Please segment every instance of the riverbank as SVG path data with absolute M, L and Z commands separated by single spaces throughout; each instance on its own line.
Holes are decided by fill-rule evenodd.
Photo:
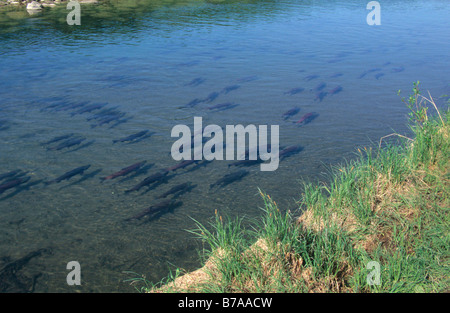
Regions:
M 191 232 L 204 242 L 205 250 L 201 252 L 205 260 L 204 266 L 196 271 L 184 274 L 180 269 L 158 285 L 147 284 L 139 290 L 146 292 L 375 292 L 444 292 L 449 290 L 449 255 L 450 241 L 449 226 L 450 190 L 449 186 L 450 172 L 450 111 L 439 112 L 432 97 L 423 96 L 415 83 L 412 95 L 404 101 L 410 109 L 410 123 L 414 138 L 401 137 L 404 141 L 397 145 L 386 144 L 386 139 L 399 136 L 394 134 L 381 138 L 378 149 L 367 148 L 358 151 L 358 158 L 342 166 L 334 167 L 331 182 L 321 184 L 304 183 L 304 192 L 298 204 L 303 213 L 299 218 L 295 216 L 296 212 L 284 211 L 270 196 L 260 191 L 265 204 L 261 221 L 251 228 L 244 227 L 243 219 L 237 218 L 232 220 L 224 218 L 217 211 L 213 222 L 207 226 L 197 223 L 198 228 Z M 431 110 L 438 113 L 431 116 Z
M 35 3 L 33 8 L 31 9 L 41 9 L 45 7 L 53 7 L 59 4 L 65 4 L 69 2 L 69 0 L 0 0 L 0 7 L 3 6 L 22 6 L 27 9 L 28 5 L 28 4 Z M 95 4 L 99 2 L 96 0 L 76 0 L 81 4 Z

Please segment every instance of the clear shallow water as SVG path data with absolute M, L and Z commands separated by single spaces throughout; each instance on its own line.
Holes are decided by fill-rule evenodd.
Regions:
M 258 217 L 262 204 L 256 188 L 264 190 L 284 209 L 293 208 L 301 193 L 301 180 L 327 180 L 328 166 L 353 157 L 357 147 L 367 146 L 393 131 L 406 134 L 407 110 L 397 94 L 399 88 L 406 97 L 416 79 L 436 98 L 449 92 L 450 8 L 446 1 L 394 1 L 382 5 L 382 25 L 375 27 L 366 25 L 366 2 L 286 1 L 238 1 L 217 4 L 200 1 L 120 1 L 82 8 L 82 25 L 78 27 L 65 25 L 67 9 L 56 8 L 28 18 L 26 11 L 8 8 L 0 10 L 0 147 L 1 173 L 21 169 L 31 177 L 24 188 L 6 190 L 0 197 L 0 268 L 38 249 L 49 249 L 25 263 L 16 278 L 20 282 L 37 275 L 34 292 L 110 292 L 135 290 L 122 280 L 129 278 L 123 271 L 136 271 L 155 283 L 175 267 L 191 270 L 199 266 L 197 250 L 202 245 L 185 231 L 194 227 L 193 218 L 207 224 L 216 209 L 224 215 Z M 194 116 L 203 116 L 203 124 L 280 125 L 280 146 L 302 145 L 302 151 L 283 160 L 276 172 L 261 172 L 258 165 L 248 168 L 251 173 L 239 181 L 221 188 L 210 189 L 209 185 L 234 170 L 229 161 L 216 161 L 197 168 L 189 167 L 170 174 L 166 183 L 136 192 L 124 193 L 148 176 L 177 163 L 169 154 L 174 138 L 170 137 L 171 129 L 178 124 L 192 125 Z M 154 220 L 123 221 L 160 200 L 156 198 L 174 186 L 189 181 L 197 186 L 176 199 L 182 203 L 172 211 Z M 93 127 L 96 111 L 73 115 L 81 102 L 100 103 L 123 113 L 122 124 L 113 122 Z M 48 150 L 41 143 L 70 132 L 87 138 L 81 145 L 58 151 Z M 146 171 L 104 182 L 99 179 L 141 160 L 147 160 Z M 76 287 L 66 285 L 66 264 L 74 259 L 81 264 L 82 286 Z M 192 108 L 184 106 L 191 101 L 232 85 L 241 87 L 219 97 L 209 104 L 202 103 Z M 83 174 L 50 186 L 44 183 L 86 163 L 92 166 Z M 135 143 L 112 142 L 145 129 L 152 131 L 153 135 Z M 344 89 L 319 101 L 312 89 L 324 82 L 326 92 L 339 85 Z M 300 128 L 292 123 L 307 112 L 318 112 L 319 117 Z M 226 111 L 212 112 L 206 107 L 224 102 L 234 102 L 240 105 Z M 282 119 L 281 114 L 297 105 L 301 111 L 287 122 Z M 299 86 L 305 90 L 292 96 L 285 93 Z M 188 85 L 194 78 L 201 78 L 199 85 Z M 10 287 L 20 290 L 24 286 L 17 284 Z

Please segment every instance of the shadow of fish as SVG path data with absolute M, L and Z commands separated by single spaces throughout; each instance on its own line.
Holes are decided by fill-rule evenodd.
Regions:
M 74 138 L 70 138 L 67 140 L 54 147 L 47 148 L 47 150 L 60 150 L 71 147 L 77 145 L 86 140 L 86 138 L 82 137 L 78 137 Z
M 0 180 L 2 180 L 6 178 L 10 178 L 12 177 L 17 178 L 18 176 L 25 175 L 26 172 L 22 172 L 21 170 L 15 170 L 13 171 L 8 172 L 1 174 L 0 175 Z M 22 175 L 19 175 L 20 174 Z
M 228 86 L 224 87 L 222 91 L 220 92 L 226 94 L 232 91 L 239 89 L 242 86 L 238 85 L 230 85 L 232 86 Z
M 402 66 L 400 67 L 394 68 L 390 71 L 394 73 L 402 72 L 406 69 Z
M 132 119 L 134 117 L 130 116 L 129 117 L 123 118 L 122 118 L 118 120 L 107 129 L 112 129 L 123 123 L 124 123 Z
M 158 213 L 162 211 L 169 210 L 171 206 L 173 203 L 173 201 L 169 199 L 160 202 L 145 209 L 139 213 L 129 218 L 125 219 L 125 221 L 138 220 L 139 220 L 146 216 L 151 215 Z
M 117 106 L 109 108 L 105 109 L 104 109 L 97 113 L 85 119 L 88 121 L 94 120 L 98 120 L 103 118 L 106 116 L 120 112 L 120 111 L 115 110 L 119 107 Z
M 204 102 L 204 100 L 197 98 L 194 99 L 187 104 L 186 105 L 185 107 L 193 107 L 203 102 Z
M 164 193 L 160 196 L 157 198 L 165 198 L 168 196 L 173 194 L 175 196 L 172 198 L 175 198 L 187 192 L 189 192 L 198 185 L 192 185 L 191 182 L 186 182 L 181 184 L 180 184 L 173 187 L 171 189 Z
M 305 89 L 301 87 L 296 87 L 298 88 L 294 88 L 284 93 L 285 94 L 292 95 L 300 93 L 304 91 Z
M 79 184 L 89 179 L 94 177 L 102 171 L 101 167 L 100 169 L 95 170 L 90 173 L 84 175 L 83 174 L 81 178 L 76 181 L 73 182 L 59 189 L 63 189 L 68 188 L 75 185 Z
M 209 94 L 203 101 L 204 102 L 209 102 L 207 103 L 214 101 L 219 95 L 219 93 L 217 92 L 213 92 Z
M 375 75 L 375 77 L 377 80 L 386 74 L 382 73 L 379 73 Z
M 210 110 L 217 111 L 222 111 L 230 109 L 238 106 L 240 104 L 236 104 L 228 102 L 226 103 L 224 103 L 218 104 L 207 108 Z
M 204 100 L 197 98 L 196 98 L 184 106 L 185 108 L 188 107 L 192 108 L 196 106 L 196 105 L 201 103 L 205 101 Z
M 120 119 L 126 115 L 126 113 L 124 112 L 118 112 L 120 113 L 108 115 L 101 119 L 99 119 L 97 124 L 93 124 L 92 123 L 91 128 L 96 128 L 94 127 L 105 125 L 103 124 L 108 124 L 114 121 L 116 121 Z
M 303 149 L 303 147 L 298 145 L 291 145 L 293 146 L 289 146 L 283 149 L 279 152 L 279 159 L 282 160 L 287 157 L 298 153 L 302 151 Z
M 131 165 L 127 167 L 121 169 L 121 170 L 101 179 L 104 181 L 104 180 L 108 180 L 116 178 L 122 176 L 124 176 L 132 172 L 139 170 L 147 161 L 143 161 Z
M 145 174 L 147 174 L 149 170 L 150 169 L 155 165 L 154 163 L 150 163 L 143 166 L 131 174 L 121 178 L 119 181 L 120 183 L 131 180 L 137 177 L 138 176 Z
M 73 136 L 75 134 L 73 133 L 69 133 L 71 134 L 67 134 L 55 137 L 50 140 L 46 142 L 42 143 L 42 145 L 48 145 L 62 140 L 67 139 Z
M 191 164 L 199 162 L 199 160 L 185 160 L 177 164 L 166 169 L 168 171 L 175 171 L 175 170 L 184 168 L 190 165 Z
M 258 79 L 258 76 L 254 75 L 250 76 L 243 77 L 236 79 L 236 82 L 243 83 L 250 82 Z
M 92 145 L 95 141 L 95 139 L 94 139 L 90 141 L 76 147 L 76 148 L 69 150 L 68 150 L 63 153 L 69 153 L 80 150 L 87 147 Z
M 62 111 L 66 111 L 76 109 L 78 109 L 85 106 L 85 105 L 89 104 L 89 101 L 83 101 L 85 102 L 75 103 L 74 103 L 67 105 L 59 107 L 53 111 L 59 112 Z
M 302 116 L 298 121 L 294 122 L 296 124 L 306 125 L 319 116 L 319 114 L 315 112 L 309 112 Z
M 215 186 L 221 186 L 223 187 L 227 185 L 240 180 L 244 177 L 249 174 L 249 171 L 245 170 L 238 170 L 238 171 L 228 174 L 227 174 L 223 177 L 214 183 L 210 185 L 210 189 L 211 188 Z
M 312 80 L 321 77 L 318 75 L 308 75 L 310 76 L 306 76 L 305 79 L 306 81 L 310 81 Z
M 300 110 L 300 108 L 296 107 L 295 107 L 291 109 L 282 114 L 282 118 L 285 120 L 289 119 L 288 118 L 293 116 L 297 114 Z
M 150 215 L 146 215 L 149 216 L 141 223 L 147 223 L 153 221 L 154 221 L 160 218 L 164 215 L 168 213 L 174 213 L 174 210 L 179 207 L 183 205 L 183 202 L 181 201 L 173 201 L 170 205 Z
M 237 166 L 241 167 L 246 166 L 250 166 L 257 165 L 264 162 L 262 159 L 259 158 L 255 160 L 241 160 L 234 162 L 230 164 L 228 164 L 228 167 L 233 166 Z
M 326 83 L 322 82 L 312 89 L 311 90 L 315 92 L 319 92 L 320 91 L 326 87 Z
M 28 190 L 32 187 L 39 184 L 43 182 L 43 180 L 42 179 L 31 182 L 21 184 L 17 186 L 16 187 L 14 192 L 8 194 L 7 196 L 0 198 L 0 201 L 2 201 L 13 197 L 19 193 L 23 191 Z M 1 191 L 0 193 L 1 195 Z
M 365 71 L 358 77 L 359 79 L 363 78 L 368 74 L 372 73 L 373 72 L 379 71 L 382 69 L 380 68 L 373 68 L 371 69 L 370 69 L 366 71 Z
M 318 93 L 317 92 L 315 99 L 314 99 L 315 101 L 319 100 L 319 102 L 322 102 L 325 97 L 327 96 L 328 92 L 322 91 Z
M 212 162 L 214 161 L 212 160 L 203 160 L 201 161 L 192 167 L 188 169 L 183 173 L 181 174 L 190 173 L 201 168 L 205 167 Z
M 330 78 L 335 78 L 343 76 L 343 73 L 336 73 L 332 75 L 331 74 Z
M 328 92 L 330 93 L 328 94 L 332 95 L 336 94 L 342 91 L 344 89 L 341 86 L 337 86 Z
M 17 187 L 27 182 L 31 177 L 27 176 L 25 177 L 21 177 L 12 179 L 1 184 L 0 185 L 0 194 L 9 189 Z
M 106 103 L 95 103 L 97 104 L 92 104 L 86 107 L 84 107 L 79 110 L 75 112 L 71 113 L 71 117 L 72 116 L 79 114 L 89 113 L 95 110 L 98 110 L 102 108 L 108 104 Z
M 168 171 L 167 170 L 163 170 L 161 171 L 150 176 L 149 176 L 142 181 L 138 184 L 134 186 L 134 187 L 130 189 L 125 191 L 125 193 L 128 193 L 134 191 L 139 191 L 142 187 L 147 186 L 154 183 L 159 181 L 163 179 L 168 173 Z
M 185 86 L 197 86 L 203 83 L 204 81 L 205 83 L 205 79 L 200 77 L 196 78 L 195 78 L 188 83 L 185 84 Z
M 113 143 L 122 142 L 129 142 L 134 141 L 139 138 L 145 135 L 150 131 L 148 130 L 144 130 L 139 132 L 128 136 L 120 139 L 113 140 Z
M 80 175 L 84 173 L 91 165 L 86 165 L 74 169 L 65 173 L 57 178 L 53 180 L 46 182 L 46 186 L 47 185 L 54 183 L 58 183 L 64 180 L 68 180 L 72 177 L 76 175 Z
M 27 277 L 24 275 L 20 274 L 20 272 L 25 265 L 32 259 L 39 256 L 44 253 L 49 252 L 51 250 L 46 248 L 42 248 L 31 252 L 27 254 L 23 257 L 8 263 L 0 269 L 0 293 L 24 293 L 33 292 L 34 290 L 36 279 L 41 275 L 39 274 L 35 275 L 31 278 Z
M 11 127 L 8 124 L 10 123 L 7 121 L 1 121 L 0 119 L 0 131 L 8 130 Z

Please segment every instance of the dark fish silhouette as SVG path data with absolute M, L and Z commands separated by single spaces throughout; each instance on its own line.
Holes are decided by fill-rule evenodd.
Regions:
M 382 69 L 380 68 L 373 68 L 371 69 L 370 69 L 362 73 L 358 78 L 360 79 L 364 77 L 368 74 L 374 72 L 379 71 Z
M 226 103 L 221 103 L 207 108 L 210 110 L 221 111 L 222 111 L 233 108 L 239 105 L 232 103 L 228 102 Z
M 400 67 L 394 68 L 390 71 L 394 73 L 402 72 L 406 69 L 402 66 Z
M 20 171 L 22 170 L 15 170 L 13 171 L 8 172 L 1 174 L 0 175 L 0 180 L 4 180 L 2 179 L 13 177 L 22 172 Z
M 37 250 L 33 251 L 18 259 L 8 263 L 0 269 L 0 293 L 27 293 L 34 292 L 34 286 L 37 278 L 40 274 L 35 275 L 30 278 L 20 273 L 23 267 L 32 259 L 39 256 L 44 252 L 48 252 L 51 250 L 44 248 L 42 248 Z
M 300 93 L 305 90 L 303 89 L 305 88 L 299 87 L 295 88 L 294 88 L 284 93 L 285 94 L 293 95 L 296 94 Z
M 342 91 L 344 89 L 340 86 L 338 86 L 329 91 L 330 96 L 331 95 L 336 94 Z
M 175 170 L 184 168 L 190 165 L 191 164 L 196 163 L 199 161 L 197 160 L 185 160 L 173 166 L 166 169 L 168 171 L 175 171 Z
M 6 130 L 10 128 L 9 124 L 8 126 L 8 121 L 6 120 L 0 120 L 0 131 Z
M 141 161 L 143 162 L 139 162 L 124 168 L 119 171 L 112 174 L 106 177 L 102 178 L 102 180 L 107 180 L 126 175 L 141 168 L 146 162 L 147 161 Z
M 97 104 L 92 104 L 86 107 L 84 107 L 77 111 L 71 114 L 73 116 L 77 114 L 80 114 L 92 112 L 92 111 L 100 109 L 104 107 L 107 103 L 95 103 Z
M 74 176 L 79 174 L 83 174 L 91 165 L 86 165 L 74 169 L 65 173 L 59 177 L 46 183 L 47 185 L 53 183 L 58 183 L 64 180 L 67 180 Z
M 279 159 L 281 160 L 285 158 L 294 154 L 298 153 L 303 150 L 303 147 L 302 147 L 298 145 L 291 145 L 293 146 L 289 146 L 281 150 L 279 154 Z
M 263 160 L 259 158 L 255 160 L 241 160 L 234 162 L 230 164 L 228 164 L 228 167 L 233 166 L 240 166 L 238 167 L 246 166 L 250 166 L 259 164 L 263 162 Z
M 305 76 L 305 80 L 310 81 L 312 80 L 321 77 L 318 75 L 310 75 L 306 77 Z
M 186 106 L 191 107 L 193 107 L 205 101 L 198 98 L 196 98 L 194 99 L 187 104 Z
M 325 88 L 326 87 L 326 83 L 322 82 L 312 89 L 312 91 L 317 92 L 318 92 Z
M 119 108 L 116 106 L 117 107 L 113 107 L 105 109 L 104 109 L 87 118 L 86 120 L 88 121 L 93 120 L 98 120 L 106 117 L 107 116 L 119 113 L 121 112 L 115 109 Z
M 149 176 L 142 181 L 138 184 L 134 186 L 134 187 L 130 189 L 125 191 L 127 193 L 134 191 L 138 191 L 139 190 L 143 187 L 151 184 L 161 180 L 162 179 L 168 174 L 168 171 L 167 170 L 163 170 L 161 171 L 150 176 Z
M 328 92 L 324 91 L 320 91 L 322 92 L 317 93 L 315 99 L 313 100 L 317 101 L 315 100 L 319 100 L 319 102 L 323 102 L 321 101 L 327 96 Z
M 48 148 L 48 150 L 62 150 L 62 149 L 71 147 L 77 145 L 86 140 L 86 138 L 82 137 L 78 137 L 76 138 L 72 138 L 65 141 L 61 143 L 55 147 Z
M 249 174 L 249 171 L 245 170 L 238 170 L 238 171 L 228 174 L 223 177 L 216 182 L 210 185 L 210 189 L 211 188 L 215 186 L 221 186 L 223 187 L 236 181 L 240 180 L 245 176 Z
M 236 90 L 240 88 L 242 86 L 238 85 L 232 85 L 230 86 L 226 86 L 221 92 L 226 94 L 234 90 Z
M 191 190 L 196 186 L 194 184 L 193 186 L 190 182 L 186 182 L 181 184 L 180 184 L 173 187 L 169 190 L 160 196 L 158 197 L 161 198 L 165 198 L 170 195 L 174 193 L 175 197 L 181 195 L 179 194 L 187 192 Z
M 139 132 L 128 136 L 124 138 L 120 139 L 113 140 L 113 143 L 120 142 L 124 142 L 133 141 L 137 139 L 146 135 L 149 131 L 150 130 L 144 130 Z
M 172 200 L 166 199 L 168 200 L 164 200 L 161 202 L 151 206 L 145 209 L 141 212 L 129 218 L 125 219 L 125 221 L 138 220 L 148 215 L 152 215 L 155 214 L 163 212 L 161 211 L 169 210 L 173 203 Z
M 304 125 L 309 123 L 317 117 L 319 116 L 319 114 L 315 112 L 309 112 L 304 115 L 296 122 L 294 123 L 299 124 L 300 124 Z
M 332 78 L 336 78 L 344 75 L 341 73 L 336 73 L 331 76 L 329 77 Z
M 289 110 L 284 113 L 283 113 L 282 117 L 285 121 L 286 120 L 290 117 L 296 114 L 300 111 L 300 108 L 296 107 L 293 108 Z
M 52 139 L 48 141 L 43 143 L 43 145 L 48 145 L 62 140 L 67 139 L 73 136 L 75 134 L 71 133 L 69 134 L 63 135 L 55 137 Z
M 105 116 L 104 118 L 99 119 L 98 123 L 97 124 L 93 124 L 92 123 L 91 128 L 93 128 L 97 126 L 101 126 L 105 124 L 109 124 L 111 122 L 116 121 L 125 116 L 127 114 L 123 112 L 118 112 L 118 113 Z
M 184 85 L 187 86 L 197 86 L 203 83 L 204 81 L 205 83 L 205 79 L 200 77 L 196 78 L 193 79 L 193 80 L 186 84 Z
M 7 190 L 18 186 L 28 181 L 31 178 L 28 176 L 24 177 L 21 177 L 10 180 L 0 184 L 0 194 Z
M 89 103 L 89 101 L 85 101 L 85 102 L 76 103 L 68 105 L 62 106 L 61 107 L 56 109 L 55 111 L 64 111 L 76 109 L 82 107 L 83 107 Z
M 377 73 L 375 76 L 375 77 L 377 80 L 386 74 L 382 73 Z
M 217 92 L 213 92 L 209 94 L 203 101 L 206 102 L 211 102 L 215 100 L 219 95 L 219 93 Z

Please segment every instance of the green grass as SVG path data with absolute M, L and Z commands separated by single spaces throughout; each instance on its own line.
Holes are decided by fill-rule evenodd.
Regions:
M 438 292 L 449 291 L 450 265 L 449 259 L 450 239 L 450 192 L 449 188 L 450 170 L 450 110 L 446 111 L 443 117 L 437 109 L 433 99 L 422 96 L 418 87 L 419 83 L 414 83 L 413 93 L 408 100 L 402 99 L 410 110 L 409 123 L 414 137 L 410 138 L 394 134 L 388 136 L 397 136 L 402 140 L 400 144 L 388 144 L 383 137 L 378 147 L 359 149 L 355 159 L 337 167 L 333 167 L 330 182 L 319 184 L 305 183 L 298 205 L 303 214 L 298 218 L 293 216 L 299 212 L 282 211 L 270 196 L 260 191 L 264 203 L 261 219 L 252 222 L 250 227 L 242 218 L 223 218 L 217 211 L 212 222 L 206 226 L 196 222 L 198 228 L 189 231 L 204 242 L 205 249 L 202 254 L 208 263 L 201 281 L 158 291 L 232 292 Z M 370 261 L 376 261 L 379 266 L 379 284 L 369 284 L 368 279 L 374 274 L 373 267 L 367 268 Z M 150 286 L 142 290 L 153 292 L 159 290 Z M 439 114 L 429 117 L 429 107 Z M 164 282 L 176 280 L 177 276 Z

